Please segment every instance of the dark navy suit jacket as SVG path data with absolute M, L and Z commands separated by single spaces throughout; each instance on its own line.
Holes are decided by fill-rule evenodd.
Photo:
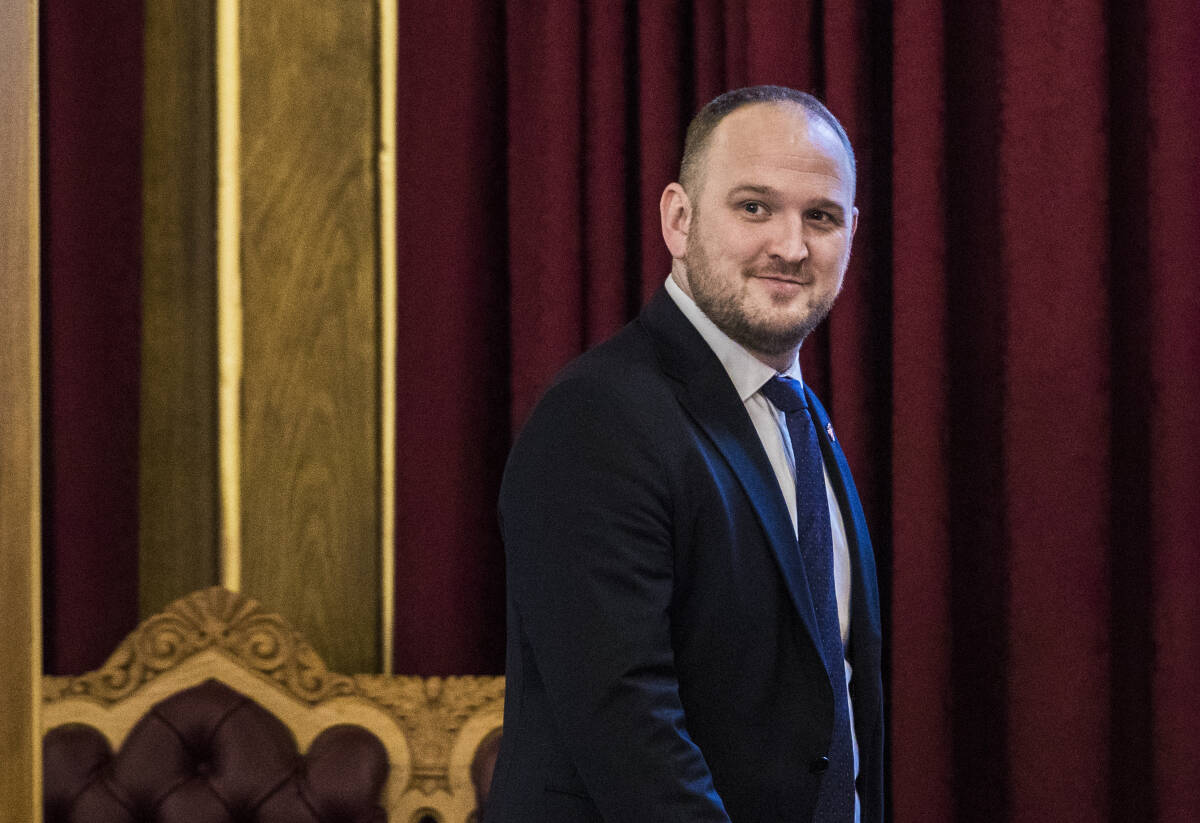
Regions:
M 632 324 L 569 366 L 542 399 L 512 450 L 502 484 L 500 511 L 507 561 L 507 692 L 503 737 L 486 819 L 492 823 L 703 821 L 809 821 L 832 731 L 833 693 L 817 647 L 814 612 L 786 503 L 751 420 L 718 358 L 662 289 Z M 829 419 L 811 393 L 828 470 L 846 522 L 853 572 L 849 658 L 853 667 L 852 696 L 861 761 L 858 787 L 865 822 L 881 820 L 883 735 L 880 614 L 874 561 L 863 513 L 841 448 L 824 433 Z

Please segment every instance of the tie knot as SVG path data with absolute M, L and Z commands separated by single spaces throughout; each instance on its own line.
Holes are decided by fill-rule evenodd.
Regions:
M 802 384 L 793 378 L 783 375 L 776 375 L 761 387 L 760 391 L 771 403 L 784 412 L 789 414 L 807 409 L 807 403 Z

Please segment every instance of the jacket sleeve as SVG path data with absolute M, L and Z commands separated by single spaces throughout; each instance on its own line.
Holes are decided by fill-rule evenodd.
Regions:
M 670 618 L 674 579 L 671 516 L 671 481 L 651 432 L 654 406 L 616 395 L 612 386 L 570 380 L 547 393 L 513 449 L 502 486 L 500 508 L 507 560 L 507 585 L 520 625 L 508 629 L 521 631 L 544 687 L 563 743 L 591 797 L 607 821 L 729 821 L 703 755 L 688 734 L 674 666 Z

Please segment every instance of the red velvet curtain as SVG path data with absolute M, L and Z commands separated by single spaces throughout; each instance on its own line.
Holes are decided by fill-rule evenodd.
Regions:
M 1066 0 L 1053 4 L 899 3 L 894 20 L 893 295 L 891 354 L 895 402 L 891 412 L 892 730 L 894 808 L 899 819 L 1031 820 L 1192 820 L 1200 816 L 1200 712 L 1189 697 L 1200 685 L 1200 609 L 1192 589 L 1200 563 L 1200 416 L 1191 400 L 1200 389 L 1200 278 L 1194 265 L 1200 250 L 1200 83 L 1192 62 L 1200 47 L 1197 3 L 1154 0 L 1143 5 Z
M 490 517 L 507 413 L 515 430 L 557 368 L 629 318 L 668 271 L 654 208 L 663 185 L 673 178 L 684 124 L 697 106 L 724 88 L 763 81 L 818 91 L 844 120 L 859 152 L 862 221 L 849 283 L 829 325 L 804 351 L 806 371 L 830 400 L 872 518 L 890 612 L 892 799 L 898 820 L 1186 820 L 1200 814 L 1200 713 L 1186 698 L 1200 683 L 1200 611 L 1187 593 L 1200 561 L 1197 500 L 1199 418 L 1187 398 L 1200 390 L 1196 249 L 1200 218 L 1200 94 L 1188 61 L 1199 45 L 1195 2 L 1160 0 L 1141 6 L 1080 0 L 1051 4 L 695 2 L 687 3 L 405 3 L 401 76 L 415 81 L 403 128 L 423 141 L 404 144 L 419 215 L 402 210 L 401 242 L 418 251 L 400 300 L 434 308 L 412 384 L 424 393 L 421 369 L 457 387 L 442 400 L 412 402 L 401 426 L 436 478 L 453 475 L 452 492 L 417 482 L 400 484 L 400 503 L 420 526 L 400 535 L 397 555 L 427 564 L 400 593 L 414 607 L 397 625 L 398 668 L 494 666 L 501 635 L 493 576 L 501 558 Z M 427 653 L 427 624 L 407 622 L 419 612 L 445 628 L 441 660 Z M 423 580 L 436 568 L 445 593 L 430 599 Z M 487 418 L 465 431 L 446 419 Z
M 847 287 L 830 321 L 804 349 L 805 372 L 832 407 L 872 523 L 888 612 L 892 812 L 901 821 L 1191 820 L 1200 818 L 1200 597 L 1200 410 L 1200 155 L 1200 9 L 1196 0 L 968 3 L 699 0 L 556 3 L 445 0 L 400 4 L 399 389 L 396 670 L 435 673 L 501 671 L 503 640 L 502 551 L 495 532 L 494 499 L 510 438 L 559 366 L 621 326 L 668 272 L 655 209 L 660 188 L 674 176 L 683 129 L 694 108 L 726 87 L 762 82 L 785 83 L 820 93 L 846 124 L 859 154 L 861 223 Z M 98 152 L 120 169 L 137 136 L 97 145 L 108 105 L 132 111 L 135 95 L 94 88 L 61 48 L 83 49 L 99 62 L 111 44 L 55 36 L 49 25 L 47 96 L 50 504 L 53 648 L 111 648 L 69 618 L 80 588 L 67 571 L 86 568 L 86 584 L 120 600 L 136 559 L 135 448 L 128 397 L 114 409 L 79 405 L 98 365 L 135 379 L 134 291 L 136 220 L 92 220 L 106 205 L 137 202 L 135 173 L 119 185 L 78 187 L 67 172 Z M 115 300 L 117 322 L 85 323 L 72 319 L 99 298 Z M 115 422 L 116 438 L 84 437 L 83 409 Z M 74 467 L 104 468 L 108 482 Z M 83 511 L 97 523 L 71 527 Z

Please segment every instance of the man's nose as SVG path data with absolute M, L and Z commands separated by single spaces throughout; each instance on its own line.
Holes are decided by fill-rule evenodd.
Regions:
M 802 261 L 808 256 L 804 222 L 800 215 L 786 215 L 775 221 L 774 229 L 768 251 L 770 255 L 791 263 Z

